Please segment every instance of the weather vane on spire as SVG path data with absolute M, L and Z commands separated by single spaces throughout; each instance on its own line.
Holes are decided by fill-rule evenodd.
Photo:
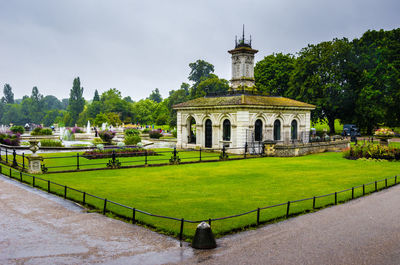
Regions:
M 247 47 L 251 48 L 251 34 L 250 36 L 250 40 L 246 40 L 245 37 L 245 25 L 243 24 L 242 34 L 242 38 L 238 40 L 237 41 L 237 36 L 235 36 L 235 48 L 242 47 Z

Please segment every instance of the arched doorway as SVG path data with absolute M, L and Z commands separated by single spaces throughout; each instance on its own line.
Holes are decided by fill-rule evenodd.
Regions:
M 210 148 L 212 147 L 212 123 L 210 119 L 207 119 L 205 123 L 205 147 Z
M 259 118 L 257 121 L 256 119 L 255 126 L 255 131 L 254 133 L 255 141 L 262 141 L 263 138 L 262 133 L 262 124 L 263 124 L 261 120 Z
M 196 123 L 194 118 L 192 117 L 190 117 L 188 124 L 188 143 L 195 144 L 196 142 Z
M 281 140 L 281 124 L 280 120 L 276 119 L 278 120 L 275 120 L 274 125 L 274 140 L 277 141 Z
M 291 123 L 291 139 L 293 140 L 297 140 L 298 134 L 298 130 L 297 121 L 295 120 L 294 119 Z
M 225 119 L 223 123 L 223 141 L 230 141 L 231 137 L 231 124 L 229 120 L 227 119 Z

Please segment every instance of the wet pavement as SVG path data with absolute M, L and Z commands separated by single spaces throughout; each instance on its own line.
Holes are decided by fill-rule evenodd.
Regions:
M 78 205 L 63 199 L 10 180 L 4 177 L 0 177 L 0 264 L 135 264 L 160 264 L 170 262 L 178 262 L 192 256 L 192 248 L 185 246 L 181 248 L 178 241 L 169 237 L 158 234 L 142 227 L 109 218 L 96 213 L 89 213 Z
M 0 264 L 160 264 L 165 263 L 200 264 L 400 264 L 400 185 L 341 205 L 325 209 L 318 212 L 301 216 L 253 230 L 217 239 L 218 249 L 204 251 L 192 250 L 186 243 L 181 249 L 177 240 L 153 232 L 141 227 L 129 224 L 94 213 L 88 213 L 76 204 L 0 177 Z

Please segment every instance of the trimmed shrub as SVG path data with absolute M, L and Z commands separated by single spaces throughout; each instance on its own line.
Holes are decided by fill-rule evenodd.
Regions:
M 149 132 L 149 137 L 154 139 L 158 139 L 163 135 L 158 131 L 160 130 L 153 130 Z
M 48 128 L 36 127 L 31 133 L 31 135 L 37 136 L 38 135 L 52 135 L 52 130 Z
M 0 133 L 0 143 L 3 144 L 13 146 L 19 146 L 20 140 L 20 134 L 18 133 L 6 132 L 8 133 Z
M 150 131 L 150 129 L 148 128 L 144 129 L 143 128 L 142 133 L 146 134 L 144 133 L 149 133 Z
M 40 146 L 43 147 L 63 147 L 62 141 L 58 140 L 46 139 L 42 139 L 44 140 L 40 140 Z
M 99 134 L 100 137 L 103 141 L 104 142 L 108 144 L 111 144 L 112 140 L 115 136 L 117 134 L 113 131 L 107 130 L 103 131 L 100 131 Z
M 124 141 L 125 145 L 137 145 L 137 143 L 141 142 L 141 137 L 138 135 L 126 135 Z
M 17 133 L 22 134 L 26 131 L 25 130 L 23 126 L 12 126 L 10 129 L 10 131 L 14 133 L 15 134 Z
M 138 136 L 140 135 L 140 131 L 136 129 L 128 129 L 124 131 L 125 136 L 131 136 L 138 135 Z
M 103 140 L 101 138 L 97 137 L 93 139 L 92 142 L 94 145 L 101 144 L 103 143 Z

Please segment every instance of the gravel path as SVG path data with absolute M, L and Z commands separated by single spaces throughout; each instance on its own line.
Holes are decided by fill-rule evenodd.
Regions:
M 4 178 L 0 176 L 0 264 L 159 264 L 164 263 L 201 264 L 400 264 L 400 191 L 400 185 L 351 202 L 253 230 L 230 236 L 217 240 L 218 249 L 205 251 L 193 250 L 186 244 L 181 248 L 176 240 L 157 234 L 146 229 L 109 218 L 93 213 L 89 213 L 75 204 Z

